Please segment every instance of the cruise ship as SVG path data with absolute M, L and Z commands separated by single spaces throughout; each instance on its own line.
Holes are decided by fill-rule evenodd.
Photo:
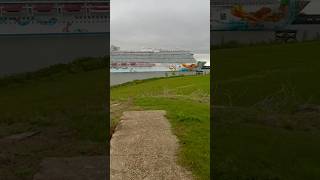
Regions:
M 101 33 L 104 34 L 109 32 L 109 12 L 110 8 L 109 1 L 103 0 L 77 0 L 53 1 L 55 0 L 47 1 L 38 1 L 34 0 L 24 1 L 10 1 L 0 1 L 0 35 L 28 35 L 69 34 L 97 34 Z
M 110 5 L 109 0 L 30 0 L 26 1 L 16 0 L 0 0 L 0 47 L 1 51 L 0 76 L 18 73 L 34 71 L 54 64 L 71 62 L 75 59 L 85 57 L 102 57 L 108 55 L 109 51 L 109 17 Z
M 251 30 L 273 30 L 284 29 L 293 23 L 293 22 L 301 12 L 310 2 L 309 0 L 213 0 L 211 4 L 211 31 L 220 31 Z
M 200 67 L 199 62 L 198 64 L 190 51 L 182 50 L 172 50 L 150 49 L 145 49 L 138 51 L 122 51 L 119 47 L 111 46 L 111 55 L 110 68 L 110 72 L 160 72 L 158 71 L 167 72 L 173 72 L 177 71 L 181 72 L 188 71 L 193 71 Z

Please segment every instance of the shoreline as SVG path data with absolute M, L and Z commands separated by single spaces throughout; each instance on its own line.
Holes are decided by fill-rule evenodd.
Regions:
M 131 82 L 145 80 L 157 78 L 173 77 L 180 76 L 196 75 L 196 72 L 194 71 L 188 72 L 126 72 L 122 73 L 118 72 L 114 73 L 110 73 L 110 87 L 112 87 L 126 83 L 130 83 Z M 204 70 L 205 74 L 209 74 L 210 72 L 205 71 Z

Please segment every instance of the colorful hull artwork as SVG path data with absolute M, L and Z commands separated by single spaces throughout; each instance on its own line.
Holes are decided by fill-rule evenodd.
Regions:
M 310 1 L 302 0 L 274 0 L 263 2 L 263 0 L 259 1 L 260 0 L 251 1 L 253 0 L 239 1 L 234 0 L 232 1 L 224 1 L 214 0 L 212 7 L 213 9 L 212 13 L 211 26 L 211 30 L 216 31 L 253 30 L 274 30 L 281 29 L 285 28 L 292 23 L 303 9 L 308 5 Z
M 198 66 L 196 65 L 198 64 L 190 63 L 185 63 L 181 64 L 177 63 L 112 63 L 110 67 L 110 72 L 182 72 L 195 71 Z

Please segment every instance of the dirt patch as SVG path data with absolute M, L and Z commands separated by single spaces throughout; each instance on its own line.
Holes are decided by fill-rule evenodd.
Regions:
M 24 139 L 31 138 L 31 137 L 36 135 L 41 133 L 39 132 L 41 131 L 33 131 L 31 132 L 26 132 L 18 134 L 16 134 L 4 137 L 0 139 L 0 143 L 13 143 L 19 141 L 26 140 Z
M 178 179 L 183 180 L 193 179 L 191 173 L 187 171 L 176 163 L 177 161 L 176 155 L 178 148 L 178 139 L 172 134 L 170 125 L 168 121 L 165 117 L 166 112 L 161 110 L 156 111 L 132 111 L 124 112 L 113 136 L 110 143 L 111 147 L 110 153 L 111 155 L 110 160 L 111 180 L 134 179 L 155 179 L 174 180 Z
M 107 173 L 107 160 L 106 156 L 94 156 L 92 157 L 82 157 L 60 158 L 50 158 L 44 159 L 41 163 L 41 167 L 40 171 L 34 176 L 33 180 L 102 180 L 106 179 Z
M 141 110 L 141 108 L 134 106 L 134 105 L 131 98 L 126 101 L 111 101 L 110 104 L 111 121 L 110 130 L 109 140 L 111 139 L 113 134 L 115 131 L 117 125 L 120 120 L 121 117 L 124 111 L 137 110 Z
M 61 127 L 43 127 L 36 130 L 24 132 L 17 134 L 7 136 L 2 138 L 0 142 L 1 151 L 0 152 L 0 179 L 21 180 L 31 180 L 35 173 L 39 171 L 42 160 L 51 157 L 55 157 L 92 156 L 103 155 L 105 146 L 103 146 L 99 143 L 85 141 L 81 141 L 76 138 L 76 131 Z

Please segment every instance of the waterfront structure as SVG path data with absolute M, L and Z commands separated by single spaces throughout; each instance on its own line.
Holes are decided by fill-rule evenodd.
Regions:
M 110 71 L 113 72 L 146 72 L 169 71 L 191 71 L 195 70 L 198 66 L 196 61 L 193 56 L 193 55 L 190 51 L 182 50 L 168 50 L 146 49 L 138 51 L 123 51 L 116 47 L 112 46 L 111 54 Z

